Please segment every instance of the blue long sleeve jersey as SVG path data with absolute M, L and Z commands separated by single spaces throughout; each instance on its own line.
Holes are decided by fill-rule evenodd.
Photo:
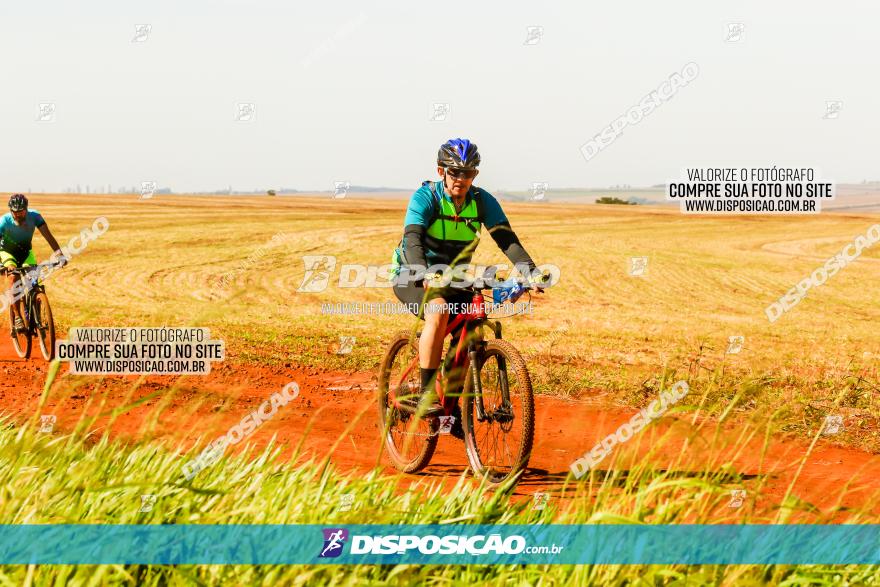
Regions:
M 407 264 L 428 267 L 434 264 L 451 264 L 462 247 L 453 242 L 436 240 L 427 234 L 433 211 L 433 196 L 428 185 L 423 185 L 411 197 L 404 221 L 404 247 Z M 514 265 L 526 264 L 531 271 L 536 268 L 535 263 L 519 241 L 497 199 L 484 189 L 480 188 L 482 200 L 485 225 L 494 240 L 505 255 Z M 451 199 L 439 181 L 440 196 L 451 203 Z M 465 207 L 474 196 L 474 187 L 468 191 Z M 468 258 L 459 262 L 469 262 Z

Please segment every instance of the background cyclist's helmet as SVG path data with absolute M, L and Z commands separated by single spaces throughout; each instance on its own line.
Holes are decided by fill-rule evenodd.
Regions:
M 479 166 L 481 158 L 476 145 L 466 139 L 456 138 L 448 141 L 441 146 L 438 153 L 438 158 L 437 162 L 438 166 L 446 168 L 471 169 L 475 169 Z
M 15 194 L 11 196 L 8 202 L 8 206 L 11 211 L 16 212 L 21 211 L 27 209 L 28 205 L 28 201 L 26 197 L 22 194 Z

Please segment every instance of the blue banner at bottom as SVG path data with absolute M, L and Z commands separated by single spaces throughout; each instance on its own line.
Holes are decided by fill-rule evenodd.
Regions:
M 355 525 L 337 526 L 305 525 L 1 525 L 0 530 L 0 564 L 142 564 L 165 565 L 212 564 L 678 564 L 880 564 L 880 525 Z

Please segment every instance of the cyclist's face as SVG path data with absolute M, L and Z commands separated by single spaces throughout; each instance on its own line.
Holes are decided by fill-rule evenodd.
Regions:
M 13 211 L 11 212 L 16 223 L 21 224 L 25 221 L 27 213 L 27 209 L 19 211 Z
M 457 177 L 451 173 L 448 173 L 446 168 L 438 167 L 438 174 L 444 178 L 444 185 L 447 192 L 454 198 L 464 198 L 474 181 L 474 177 L 466 177 L 461 173 L 457 173 Z

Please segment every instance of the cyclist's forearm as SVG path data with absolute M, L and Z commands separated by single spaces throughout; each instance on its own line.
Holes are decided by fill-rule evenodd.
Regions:
M 41 233 L 54 252 L 60 253 L 61 251 L 59 244 L 52 233 L 45 224 L 39 227 Z
M 515 266 L 520 265 L 527 265 L 532 272 L 536 269 L 536 265 L 508 223 L 502 223 L 489 229 L 489 231 L 493 239 L 504 254 Z
M 416 266 L 427 267 L 427 261 L 425 253 L 424 243 L 425 227 L 413 224 L 405 226 L 404 239 L 404 245 L 407 264 Z

